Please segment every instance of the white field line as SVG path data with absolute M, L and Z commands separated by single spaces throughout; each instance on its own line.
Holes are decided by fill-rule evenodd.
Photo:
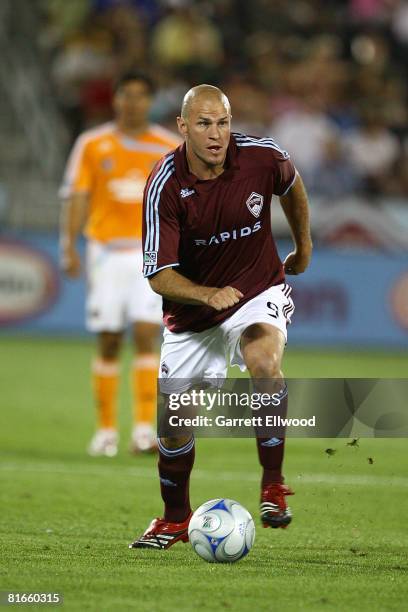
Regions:
M 0 472 L 16 473 L 53 474 L 84 476 L 111 476 L 117 478 L 144 478 L 151 479 L 157 477 L 157 472 L 155 468 L 141 467 L 119 467 L 115 468 L 101 464 L 93 466 L 86 464 L 69 465 L 49 462 L 35 462 L 31 464 L 17 463 L 0 463 Z M 292 474 L 289 478 L 294 486 L 297 483 L 311 483 L 317 485 L 361 486 L 391 486 L 408 488 L 408 478 L 391 476 L 360 475 L 350 474 L 307 473 L 303 474 Z M 215 471 L 207 471 L 198 469 L 193 472 L 194 479 L 204 480 L 258 482 L 260 474 L 256 473 L 233 472 L 221 471 L 215 475 Z

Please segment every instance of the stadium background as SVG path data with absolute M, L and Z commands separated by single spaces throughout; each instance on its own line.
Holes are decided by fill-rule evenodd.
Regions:
M 408 128 L 407 116 L 408 2 L 401 0 L 216 0 L 212 1 L 164 0 L 2 0 L 0 7 L 0 123 L 4 141 L 0 151 L 0 284 L 1 400 L 0 427 L 3 512 L 0 533 L 8 555 L 1 588 L 63 589 L 73 609 L 129 609 L 166 609 L 169 602 L 189 611 L 188 595 L 166 593 L 162 577 L 176 580 L 182 570 L 199 606 L 209 610 L 201 576 L 215 579 L 207 567 L 193 564 L 185 549 L 174 553 L 174 568 L 163 561 L 153 576 L 154 559 L 130 561 L 121 550 L 158 510 L 153 458 L 129 458 L 125 446 L 112 464 L 86 458 L 84 450 L 93 426 L 91 391 L 87 377 L 94 344 L 83 328 L 84 282 L 64 280 L 58 269 L 58 187 L 69 148 L 80 131 L 110 118 L 111 82 L 119 72 L 134 65 L 151 73 L 158 85 L 151 119 L 173 129 L 183 94 L 190 86 L 204 81 L 218 85 L 231 97 L 234 130 L 272 137 L 289 150 L 306 183 L 310 196 L 315 253 L 308 273 L 292 280 L 297 306 L 284 368 L 289 377 L 406 377 L 408 369 Z M 374 609 L 401 609 L 401 591 L 388 580 L 406 567 L 400 524 L 406 502 L 406 441 L 364 440 L 357 449 L 346 448 L 345 441 L 292 441 L 286 467 L 299 495 L 294 498 L 300 528 L 270 542 L 258 528 L 258 546 L 235 576 L 224 567 L 216 585 L 228 593 L 212 602 L 211 609 L 263 609 L 261 600 L 240 598 L 269 576 L 264 557 L 272 554 L 280 583 L 278 602 L 286 609 L 314 609 L 331 605 L 338 609 Z M 257 468 L 251 442 L 242 439 L 214 452 L 210 442 L 202 441 L 193 493 L 194 505 L 218 494 L 237 498 L 256 514 Z M 273 228 L 283 254 L 290 245 L 285 221 L 276 201 L 273 208 Z M 121 422 L 125 438 L 130 426 L 129 395 L 125 379 L 121 388 Z M 387 487 L 394 495 L 385 534 L 372 506 L 388 505 Z M 306 519 L 319 514 L 324 505 L 318 535 Z M 347 499 L 348 516 L 343 515 L 338 492 Z M 142 589 L 148 584 L 155 589 L 151 601 Z M 27 555 L 16 554 L 23 538 Z M 136 563 L 139 586 L 132 584 Z M 360 576 L 360 583 L 352 581 L 351 571 Z M 326 446 L 338 453 L 325 454 Z
M 298 310 L 291 330 L 291 343 L 299 345 L 335 345 L 406 347 L 408 338 L 408 203 L 407 72 L 408 36 L 407 3 L 393 0 L 355 0 L 348 2 L 278 2 L 229 0 L 188 2 L 182 0 L 156 1 L 79 0 L 68 3 L 48 0 L 27 3 L 4 0 L 1 7 L 2 90 L 1 119 L 6 145 L 1 151 L 0 192 L 1 253 L 0 276 L 0 324 L 10 333 L 83 334 L 83 284 L 63 281 L 57 270 L 58 186 L 69 148 L 80 131 L 110 118 L 111 84 L 116 74 L 134 65 L 153 75 L 158 87 L 151 118 L 173 129 L 183 93 L 194 83 L 209 82 L 222 86 L 232 101 L 234 129 L 255 135 L 271 135 L 290 152 L 310 192 L 315 253 L 311 271 L 302 279 L 293 279 Z M 288 229 L 278 204 L 273 209 L 274 235 L 282 241 L 288 238 Z

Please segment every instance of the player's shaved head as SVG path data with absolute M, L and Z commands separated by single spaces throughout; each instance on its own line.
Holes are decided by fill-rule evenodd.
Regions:
M 224 165 L 230 140 L 231 130 L 231 119 L 230 104 L 227 97 L 219 88 L 211 85 L 203 84 L 191 88 L 184 97 L 180 116 L 176 118 L 179 131 L 185 142 L 187 160 L 192 173 L 203 180 L 215 178 L 224 171 Z
M 231 109 L 229 101 L 226 95 L 217 87 L 206 84 L 202 84 L 192 88 L 185 94 L 182 105 L 181 112 L 181 117 L 185 120 L 187 119 L 193 107 L 204 101 L 210 100 L 219 101 L 225 108 L 229 115 L 231 111 Z

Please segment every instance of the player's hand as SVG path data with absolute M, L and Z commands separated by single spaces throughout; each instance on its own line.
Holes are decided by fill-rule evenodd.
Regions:
M 285 259 L 284 264 L 285 274 L 292 275 L 296 275 L 304 272 L 307 268 L 309 264 L 311 259 L 312 249 L 312 244 L 308 248 L 301 250 L 296 250 L 288 254 Z
M 239 302 L 243 295 L 240 291 L 232 287 L 228 286 L 220 289 L 213 289 L 209 295 L 206 301 L 207 305 L 213 308 L 218 311 L 221 311 L 233 306 Z
M 68 277 L 72 278 L 76 278 L 80 276 L 81 270 L 81 262 L 80 257 L 78 251 L 74 248 L 69 248 L 64 250 L 61 254 L 60 265 L 62 270 Z

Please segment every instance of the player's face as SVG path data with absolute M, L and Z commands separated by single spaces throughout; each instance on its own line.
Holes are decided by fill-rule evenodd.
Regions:
M 193 103 L 186 119 L 178 118 L 179 131 L 186 140 L 187 152 L 190 162 L 201 163 L 208 167 L 218 167 L 222 168 L 224 163 L 230 138 L 231 124 L 231 117 L 229 109 L 224 105 L 222 101 L 216 98 L 202 98 Z
M 114 108 L 116 116 L 119 122 L 130 128 L 139 126 L 143 124 L 147 121 L 148 115 L 150 109 L 152 98 L 149 88 L 144 82 L 135 80 L 136 81 L 130 81 L 121 86 L 115 95 L 114 100 Z

